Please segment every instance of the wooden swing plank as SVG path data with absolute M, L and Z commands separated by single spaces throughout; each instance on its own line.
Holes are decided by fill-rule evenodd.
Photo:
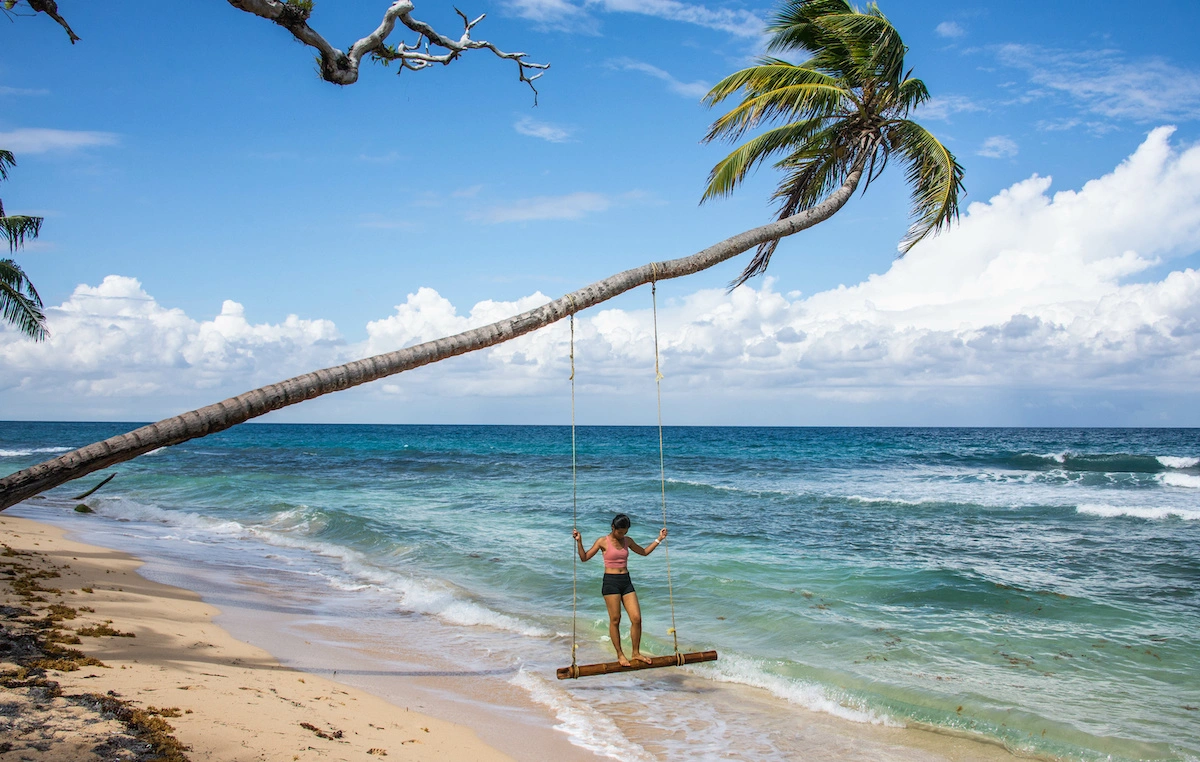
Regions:
M 702 662 L 715 661 L 719 658 L 715 650 L 701 652 L 695 652 L 664 656 L 651 657 L 650 663 L 635 662 L 628 666 L 624 666 L 615 661 L 611 662 L 564 667 L 557 670 L 557 678 L 561 680 L 581 677 L 675 666 Z

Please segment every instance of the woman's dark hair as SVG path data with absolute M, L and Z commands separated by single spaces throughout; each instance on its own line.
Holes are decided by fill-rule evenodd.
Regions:
M 623 513 L 619 513 L 613 518 L 611 526 L 614 530 L 619 529 L 627 529 L 630 527 L 631 523 L 629 516 Z

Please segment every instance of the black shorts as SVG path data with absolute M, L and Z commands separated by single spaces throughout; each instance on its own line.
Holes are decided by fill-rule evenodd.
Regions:
M 622 596 L 635 592 L 635 589 L 629 574 L 616 574 L 606 573 L 603 575 L 602 590 L 602 595 L 606 596 L 611 595 L 618 595 Z

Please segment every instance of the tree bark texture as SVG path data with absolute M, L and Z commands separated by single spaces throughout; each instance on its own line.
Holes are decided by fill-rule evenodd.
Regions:
M 687 257 L 651 263 L 627 270 L 568 294 L 532 310 L 452 336 L 298 376 L 86 446 L 0 479 L 0 510 L 73 479 L 128 460 L 151 451 L 215 433 L 274 410 L 453 357 L 503 343 L 546 326 L 646 283 L 676 278 L 702 271 L 770 240 L 788 236 L 826 220 L 846 204 L 859 184 L 863 169 L 856 166 L 844 184 L 820 204 L 804 212 L 741 233 Z

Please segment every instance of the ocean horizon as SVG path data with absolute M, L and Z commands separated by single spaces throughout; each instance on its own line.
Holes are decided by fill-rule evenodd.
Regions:
M 793 759 L 804 749 L 797 712 L 818 712 L 853 724 L 918 728 L 1003 746 L 1019 754 L 1076 760 L 1200 760 L 1200 428 L 670 426 L 664 429 L 670 564 L 681 650 L 718 649 L 716 664 L 576 681 L 555 681 L 554 668 L 570 663 L 572 575 L 578 573 L 579 662 L 612 660 L 596 563 L 573 564 L 570 426 L 254 423 L 157 451 L 58 488 L 9 510 L 66 527 L 86 540 L 132 552 L 150 562 L 147 570 L 218 600 L 238 590 L 299 613 L 330 647 L 382 654 L 397 640 L 421 645 L 543 708 L 573 743 L 601 755 L 638 759 Z M 577 429 L 579 525 L 588 543 L 605 532 L 614 512 L 633 516 L 632 538 L 647 544 L 661 527 L 658 430 L 651 426 L 584 426 Z M 8 473 L 141 424 L 125 422 L 0 422 L 0 464 Z M 630 560 L 652 654 L 671 652 L 664 553 Z M 118 477 L 86 501 L 96 515 L 75 514 L 73 499 L 115 469 Z

